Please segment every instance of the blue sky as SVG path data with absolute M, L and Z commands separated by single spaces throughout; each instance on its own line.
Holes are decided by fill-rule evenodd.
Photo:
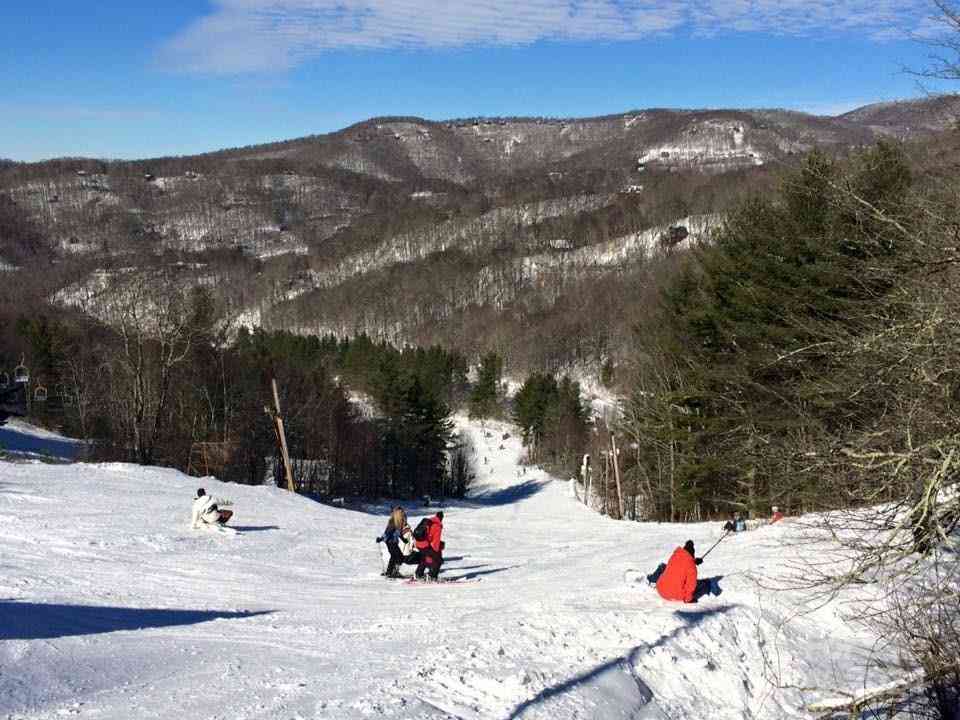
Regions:
M 907 37 L 935 32 L 931 0 L 362 0 L 173 0 L 149 4 L 102 0 L 95 3 L 37 0 L 0 5 L 0 157 L 24 160 L 69 156 L 133 158 L 192 153 L 330 131 L 375 115 L 415 115 L 435 119 L 483 115 L 590 116 L 648 107 L 785 107 L 831 115 L 870 102 L 918 96 L 924 92 L 903 68 L 926 66 L 929 49 Z

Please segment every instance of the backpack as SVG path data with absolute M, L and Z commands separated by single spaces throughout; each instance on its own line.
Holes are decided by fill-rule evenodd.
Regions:
M 422 518 L 413 531 L 413 536 L 415 540 L 422 541 L 426 541 L 429 528 L 431 522 L 429 518 Z

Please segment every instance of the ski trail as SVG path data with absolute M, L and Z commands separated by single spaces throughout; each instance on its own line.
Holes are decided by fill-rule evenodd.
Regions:
M 4 548 L 0 578 L 0 716 L 39 720 L 63 714 L 101 720 L 211 718 L 252 720 L 282 718 L 487 719 L 528 718 L 801 718 L 802 695 L 773 685 L 855 687 L 856 657 L 870 645 L 840 621 L 833 606 L 782 629 L 779 621 L 796 613 L 790 597 L 768 596 L 751 583 L 747 573 L 774 569 L 785 560 L 788 523 L 724 541 L 701 570 L 720 577 L 721 595 L 688 607 L 666 602 L 644 584 L 627 586 L 623 571 L 650 572 L 688 537 L 704 548 L 720 537 L 718 526 L 615 523 L 583 507 L 571 495 L 569 483 L 518 464 L 523 449 L 512 427 L 499 423 L 473 424 L 459 417 L 458 429 L 473 442 L 480 477 L 467 499 L 445 505 L 446 576 L 470 581 L 410 586 L 382 578 L 379 536 L 389 503 L 359 512 L 324 506 L 273 487 L 227 486 L 205 477 L 207 491 L 234 500 L 236 535 L 190 530 L 190 506 L 198 481 L 174 471 L 121 465 L 0 464 L 0 535 Z M 412 521 L 436 509 L 407 507 Z M 780 676 L 771 677 L 771 656 L 780 657 Z

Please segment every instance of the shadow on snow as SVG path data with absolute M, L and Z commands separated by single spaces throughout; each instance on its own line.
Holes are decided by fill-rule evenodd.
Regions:
M 40 455 L 69 460 L 75 460 L 80 457 L 84 450 L 84 443 L 70 440 L 45 437 L 38 437 L 20 432 L 10 427 L 0 427 L 0 448 L 9 452 L 27 454 Z
M 552 480 L 528 480 L 521 483 L 493 491 L 471 494 L 464 500 L 451 501 L 450 505 L 477 506 L 503 506 L 524 500 L 542 491 Z
M 23 640 L 46 639 L 96 634 L 120 631 L 196 624 L 219 619 L 241 619 L 270 613 L 274 611 L 244 611 L 238 612 L 218 611 L 182 610 L 32 603 L 6 600 L 0 602 L 0 640 Z
M 520 565 L 493 568 L 486 570 L 477 570 L 456 575 L 449 576 L 444 573 L 442 573 L 444 579 L 450 581 L 470 579 L 485 575 L 493 574 L 521 567 Z M 461 570 L 465 568 L 457 568 L 454 570 Z
M 540 492 L 552 481 L 542 480 L 526 480 L 521 483 L 495 490 L 469 492 L 465 498 L 434 498 L 430 505 L 423 505 L 422 501 L 414 499 L 400 500 L 392 500 L 386 499 L 372 500 L 353 498 L 347 499 L 342 503 L 332 503 L 329 498 L 307 493 L 299 494 L 328 507 L 353 511 L 379 517 L 385 523 L 393 507 L 399 505 L 406 511 L 411 528 L 423 517 L 430 517 L 439 511 L 503 506 L 522 501 Z
M 653 692 L 636 673 L 636 664 L 639 654 L 664 645 L 682 633 L 702 623 L 705 619 L 728 612 L 736 606 L 730 605 L 697 612 L 678 610 L 673 614 L 684 623 L 662 636 L 655 643 L 636 646 L 629 652 L 622 656 L 615 658 L 557 684 L 543 689 L 535 696 L 516 706 L 510 714 L 507 720 L 515 720 L 522 717 L 525 712 L 535 706 L 543 704 L 579 688 L 594 688 L 598 694 L 598 699 L 602 702 L 604 697 L 613 694 L 608 692 L 609 686 L 619 684 L 622 692 L 616 694 L 623 700 L 622 686 L 626 685 L 630 691 L 634 712 L 638 711 L 653 699 Z
M 235 525 L 228 525 L 227 527 L 231 528 L 239 532 L 244 533 L 250 532 L 269 531 L 281 529 L 276 525 L 251 526 Z

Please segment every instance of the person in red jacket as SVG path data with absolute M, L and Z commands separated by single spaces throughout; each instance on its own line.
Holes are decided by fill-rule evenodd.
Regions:
M 773 524 L 781 520 L 783 520 L 784 516 L 777 506 L 772 506 L 772 516 L 769 524 Z
M 695 548 L 692 540 L 688 540 L 683 547 L 678 547 L 673 553 L 662 573 L 656 581 L 656 586 L 659 593 L 664 599 L 689 603 L 695 602 L 698 587 L 697 566 L 703 561 L 695 557 Z
M 440 510 L 430 521 L 426 539 L 416 541 L 416 546 L 420 554 L 420 560 L 414 576 L 420 579 L 424 579 L 424 574 L 428 567 L 431 580 L 437 580 L 442 562 L 442 550 L 444 546 L 442 539 L 443 521 L 444 513 Z

